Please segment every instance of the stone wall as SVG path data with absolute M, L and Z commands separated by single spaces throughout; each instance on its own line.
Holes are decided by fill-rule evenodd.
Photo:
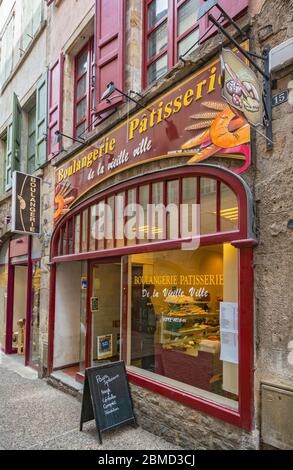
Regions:
M 259 440 L 257 431 L 250 433 L 211 417 L 200 412 L 177 403 L 160 395 L 152 393 L 145 389 L 137 386 L 131 385 L 131 391 L 134 404 L 134 409 L 139 425 L 151 432 L 162 437 L 171 442 L 186 449 L 207 450 L 233 450 L 237 449 L 250 450 L 257 449 Z
M 274 147 L 272 151 L 267 150 L 265 140 L 257 134 L 256 139 L 254 187 L 256 207 L 256 221 L 259 243 L 254 252 L 255 296 L 255 385 L 257 426 L 260 426 L 260 387 L 262 382 L 285 386 L 292 389 L 293 377 L 293 365 L 288 363 L 288 342 L 293 339 L 293 269 L 292 265 L 293 253 L 293 231 L 287 228 L 288 220 L 293 218 L 293 161 L 292 157 L 293 137 L 293 106 L 287 103 L 273 109 L 273 137 Z M 258 52 L 266 45 L 275 46 L 293 36 L 293 1 L 267 0 L 260 13 L 255 18 L 253 27 Z M 293 66 L 272 75 L 276 80 L 273 96 L 286 89 L 293 76 Z

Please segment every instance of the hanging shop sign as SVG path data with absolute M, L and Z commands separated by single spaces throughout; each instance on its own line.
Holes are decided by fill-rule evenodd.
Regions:
M 39 235 L 41 228 L 41 179 L 36 177 L 15 171 L 13 174 L 12 185 L 12 232 L 34 235 Z
M 232 50 L 223 48 L 221 57 L 222 67 L 222 87 L 223 85 L 222 95 L 228 104 L 235 109 L 239 110 L 241 114 L 237 119 L 243 119 L 243 124 L 239 131 L 241 133 L 246 133 L 245 128 L 248 128 L 250 124 L 255 126 L 263 124 L 263 115 L 262 90 L 260 83 L 256 75 L 250 67 L 237 56 Z
M 147 106 L 147 110 L 142 110 L 117 126 L 89 147 L 67 161 L 56 170 L 55 181 L 55 223 L 59 220 L 79 198 L 97 184 L 118 173 L 146 162 L 175 157 L 187 157 L 188 164 L 196 164 L 213 157 L 219 158 L 222 162 L 233 161 L 232 170 L 240 174 L 250 166 L 250 127 L 246 115 L 223 99 L 221 84 L 221 61 L 217 60 L 195 73 Z M 248 50 L 248 41 L 242 45 Z

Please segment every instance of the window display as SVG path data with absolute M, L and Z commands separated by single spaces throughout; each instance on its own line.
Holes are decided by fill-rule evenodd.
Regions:
M 229 401 L 237 404 L 238 396 L 238 366 L 237 362 L 238 352 L 238 331 L 234 327 L 236 315 L 238 325 L 238 252 L 230 244 L 202 247 L 195 251 L 183 250 L 139 254 L 130 256 L 129 268 L 131 275 L 131 283 L 129 297 L 131 301 L 130 313 L 131 317 L 128 334 L 131 340 L 128 362 L 129 367 L 139 368 L 139 372 L 148 376 L 152 373 L 154 379 L 195 394 L 200 390 L 205 397 L 229 405 Z M 230 324 L 227 320 L 231 310 L 233 314 L 233 331 L 228 328 Z M 226 344 L 230 338 L 234 345 Z

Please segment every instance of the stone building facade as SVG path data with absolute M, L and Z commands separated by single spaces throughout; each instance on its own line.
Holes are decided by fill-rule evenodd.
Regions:
M 293 255 L 292 240 L 293 234 L 289 222 L 293 217 L 292 176 L 293 172 L 291 155 L 293 102 L 291 96 L 293 65 L 290 61 L 286 65 L 272 72 L 272 95 L 289 90 L 288 102 L 273 108 L 273 149 L 269 150 L 265 138 L 253 129 L 251 138 L 252 159 L 250 167 L 242 174 L 243 184 L 247 184 L 253 198 L 254 225 L 253 262 L 253 327 L 251 375 L 252 400 L 247 399 L 245 412 L 251 415 L 250 426 L 239 426 L 202 406 L 188 405 L 155 387 L 148 387 L 136 380 L 130 381 L 136 416 L 141 426 L 185 448 L 194 449 L 259 449 L 263 444 L 279 448 L 293 448 L 293 437 L 288 418 L 293 417 L 289 397 L 292 392 L 293 364 L 290 358 L 290 344 L 293 340 L 292 291 L 293 272 L 291 259 Z M 62 89 L 62 122 L 57 129 L 65 135 L 57 151 L 37 169 L 35 175 L 42 177 L 42 230 L 38 258 L 40 265 L 39 331 L 39 370 L 42 377 L 51 376 L 51 382 L 65 384 L 73 393 L 81 388 L 62 375 L 62 367 L 56 367 L 52 335 L 61 348 L 68 341 L 74 341 L 73 331 L 61 332 L 60 339 L 56 340 L 56 331 L 71 322 L 58 317 L 62 305 L 58 296 L 58 283 L 67 282 L 61 275 L 62 266 L 67 265 L 64 276 L 69 280 L 71 265 L 77 272 L 80 266 L 64 262 L 53 253 L 54 245 L 52 241 L 56 232 L 54 221 L 54 174 L 85 148 L 84 142 L 72 142 L 74 115 L 74 94 L 75 58 L 96 32 L 95 1 L 54 1 L 43 5 L 43 22 L 32 43 L 19 61 L 2 87 L 0 98 L 1 113 L 0 134 L 2 138 L 1 161 L 5 160 L 5 136 L 11 113 L 12 92 L 17 93 L 25 121 L 26 104 L 46 69 L 52 67 L 62 53 L 64 62 Z M 143 1 L 127 0 L 125 23 L 125 78 L 124 91 L 133 90 L 140 94 L 135 96 L 146 107 L 219 57 L 223 45 L 228 47 L 228 41 L 218 34 L 212 36 L 181 61 L 172 66 L 162 77 L 148 86 L 142 86 L 143 48 Z M 251 51 L 261 55 L 264 47 L 275 47 L 292 38 L 293 1 L 251 0 L 247 8 L 237 17 L 239 26 L 248 33 Z M 181 156 L 150 161 L 111 176 L 86 192 L 73 206 L 73 210 L 112 187 L 161 171 L 177 169 L 178 173 L 185 168 L 189 158 Z M 95 145 L 118 125 L 126 123 L 139 108 L 132 101 L 121 102 L 109 115 L 103 116 L 96 126 L 83 135 L 86 146 Z M 1 165 L 2 191 L 0 202 L 0 233 L 2 245 L 6 250 L 13 237 L 9 223 L 11 215 L 11 190 L 4 191 L 4 165 Z M 215 168 L 234 169 L 229 160 L 212 157 L 205 162 Z M 268 403 L 274 403 L 275 414 L 279 413 L 279 421 L 269 420 L 262 410 L 267 410 Z M 22 146 L 20 170 L 26 172 L 26 144 Z M 1 280 L 1 296 L 6 294 L 5 282 L 9 276 L 4 268 Z M 8 18 L 13 3 L 3 0 L 0 9 L 6 8 Z M 87 277 L 87 272 L 81 264 L 87 261 L 80 257 L 81 278 Z M 1 254 L 0 267 L 5 267 L 9 254 Z M 16 3 L 15 18 L 22 7 L 20 0 Z M 226 29 L 240 41 L 232 26 Z M 283 409 L 278 408 L 280 401 L 285 402 Z M 78 361 L 73 360 L 64 365 L 70 366 Z M 24 127 L 23 136 L 28 133 Z

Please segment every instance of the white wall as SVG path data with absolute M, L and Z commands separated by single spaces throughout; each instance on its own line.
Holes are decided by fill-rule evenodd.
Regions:
M 90 19 L 94 14 L 95 0 L 67 0 L 60 2 L 58 8 L 51 5 L 48 9 L 49 30 L 51 35 L 49 43 L 48 57 L 49 63 L 53 63 L 58 59 L 60 52 L 65 50 L 68 46 L 71 43 L 76 39 L 78 34 L 81 36 L 81 33 L 88 20 L 87 19 L 83 25 L 83 21 L 88 14 Z
M 3 132 L 10 118 L 12 113 L 13 97 L 13 93 L 16 93 L 22 106 L 27 101 L 35 87 L 37 81 L 46 70 L 46 34 L 45 29 L 38 39 L 36 39 L 31 51 L 23 54 L 23 61 L 19 68 L 8 84 L 0 98 L 1 113 L 0 120 L 0 132 Z M 0 35 L 13 7 L 15 12 L 14 35 L 14 43 L 12 46 L 14 50 L 13 71 L 20 59 L 20 49 L 21 44 L 20 39 L 23 33 L 24 24 L 23 23 L 23 2 L 26 0 L 18 0 L 14 1 L 8 0 L 4 0 L 0 7 Z M 47 7 L 43 1 L 44 17 L 46 17 Z
M 58 265 L 56 279 L 56 292 L 55 315 L 54 357 L 54 369 L 79 362 L 80 354 L 80 296 L 81 274 L 81 265 L 78 261 L 73 263 L 65 263 Z

